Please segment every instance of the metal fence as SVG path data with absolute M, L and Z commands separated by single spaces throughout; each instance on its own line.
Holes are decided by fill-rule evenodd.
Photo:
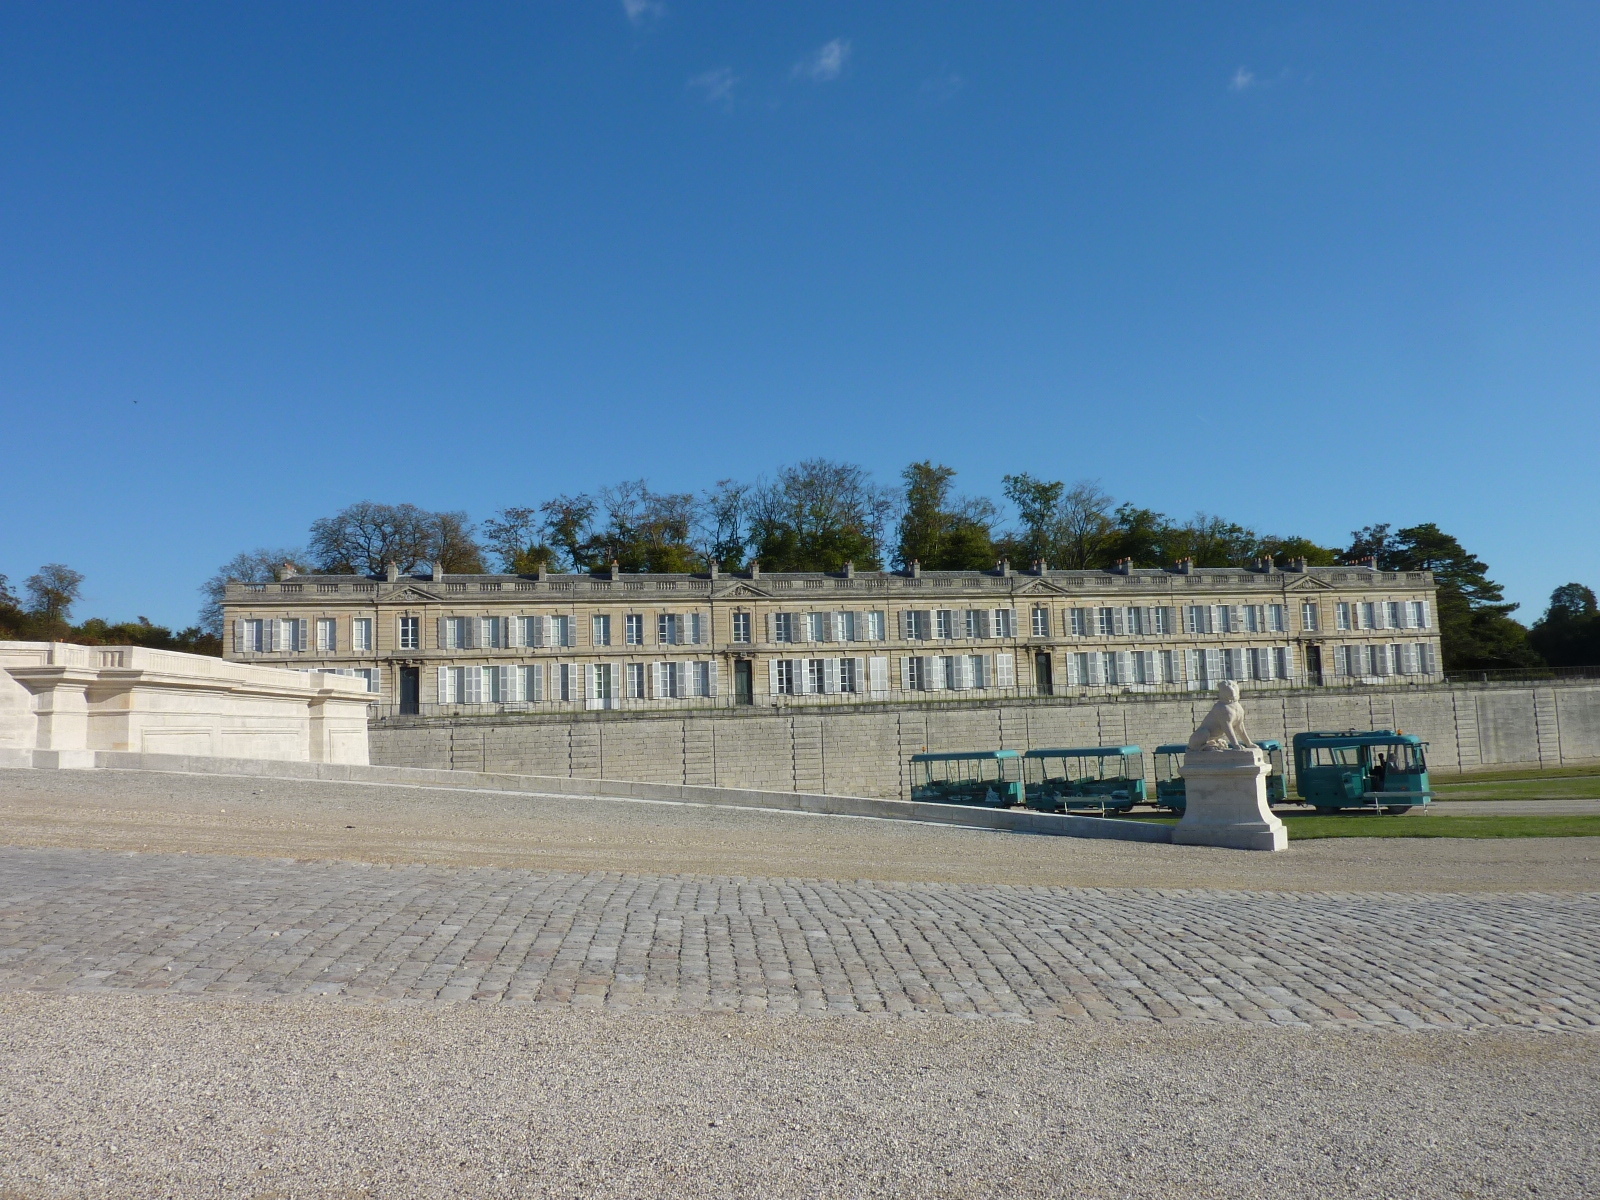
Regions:
M 1533 667 L 1498 669 L 1449 671 L 1445 675 L 1445 681 L 1452 683 L 1533 682 L 1572 679 L 1600 679 L 1600 666 L 1577 666 L 1573 667 Z
M 1186 681 L 1157 684 L 1070 685 L 1044 690 L 1028 685 L 1005 688 L 909 690 L 819 694 L 773 694 L 758 692 L 744 699 L 729 691 L 715 696 L 667 698 L 624 698 L 464 704 L 421 703 L 415 712 L 402 712 L 398 703 L 388 698 L 369 705 L 369 715 L 373 720 L 399 717 L 482 718 L 524 714 L 558 715 L 590 712 L 663 713 L 737 709 L 764 712 L 917 704 L 932 707 L 950 707 L 982 702 L 1051 699 L 1066 702 L 1096 702 L 1127 698 L 1208 698 L 1219 681 Z M 1325 680 L 1328 691 L 1388 689 L 1438 685 L 1440 676 L 1394 676 L 1358 680 L 1337 676 Z M 1305 689 L 1311 685 L 1303 675 L 1270 680 L 1239 681 L 1244 697 Z

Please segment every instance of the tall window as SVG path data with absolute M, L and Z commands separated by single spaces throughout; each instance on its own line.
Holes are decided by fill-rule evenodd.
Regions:
M 797 682 L 796 662 L 792 660 L 780 660 L 775 663 L 777 686 L 778 693 L 790 695 L 798 693 Z
M 1360 605 L 1361 613 L 1361 628 L 1366 629 L 1373 629 L 1378 628 L 1378 606 L 1373 602 L 1364 602 Z
M 751 614 L 747 612 L 735 612 L 732 619 L 732 639 L 733 643 L 747 644 L 751 643 Z
M 1354 605 L 1348 602 L 1338 602 L 1336 610 L 1336 628 L 1340 630 L 1350 630 L 1353 626 Z
M 559 647 L 569 647 L 575 644 L 572 634 L 572 617 L 563 615 L 549 618 L 550 636 L 550 644 Z
M 1252 605 L 1247 605 L 1242 607 L 1242 614 L 1244 631 L 1251 632 L 1261 632 L 1264 626 L 1262 606 Z
M 627 683 L 627 696 L 631 699 L 644 699 L 646 694 L 645 675 L 645 663 L 630 663 L 626 665 Z
M 1387 628 L 1405 628 L 1402 602 L 1388 602 L 1386 606 L 1387 610 Z
M 643 635 L 644 625 L 644 617 L 640 614 L 630 614 L 625 616 L 625 640 L 627 645 L 642 645 L 644 641 Z
M 352 649 L 356 651 L 373 651 L 373 618 L 354 618 L 352 622 Z
M 930 632 L 929 612 L 923 611 L 909 610 L 902 613 L 904 635 L 907 640 L 927 640 Z
M 805 661 L 806 674 L 806 692 L 813 694 L 820 694 L 826 692 L 826 673 L 823 659 L 811 659 Z
M 936 610 L 934 614 L 935 622 L 935 638 L 947 640 L 955 638 L 957 634 L 957 614 L 952 610 Z
M 1303 631 L 1316 632 L 1319 628 L 1319 614 L 1318 605 L 1314 602 L 1304 602 L 1302 606 L 1301 622 Z
M 886 615 L 880 611 L 864 613 L 866 631 L 865 636 L 867 640 L 881 641 L 886 639 Z
M 1286 607 L 1280 603 L 1267 606 L 1268 630 L 1275 632 L 1283 632 L 1286 627 Z
M 907 687 L 912 690 L 923 690 L 927 687 L 926 672 L 926 660 L 920 657 L 911 657 L 905 660 L 907 665 L 906 673 Z
M 1016 634 L 1013 621 L 1013 612 L 1009 609 L 1003 609 L 992 612 L 994 636 L 1001 638 L 1014 638 Z
M 1185 607 L 1185 627 L 1187 632 L 1193 634 L 1199 634 L 1212 632 L 1209 606 L 1201 605 L 1190 605 Z
M 854 693 L 860 690 L 857 674 L 857 660 L 853 658 L 839 659 L 839 691 L 847 693 Z
M 320 652 L 337 652 L 337 621 L 333 618 L 319 618 L 316 622 L 316 649 Z
M 665 645 L 677 644 L 680 640 L 679 619 L 676 614 L 658 614 L 658 643 Z
M 810 641 L 817 642 L 826 642 L 831 640 L 831 615 L 827 613 L 815 612 L 804 615 L 808 626 L 808 636 Z
M 1148 632 L 1145 627 L 1145 610 L 1140 607 L 1131 607 L 1126 610 L 1126 628 L 1129 636 L 1143 636 Z
M 1037 637 L 1050 637 L 1050 610 L 1046 607 L 1034 607 L 1032 611 L 1032 636 Z
M 772 615 L 773 635 L 774 641 L 780 643 L 794 642 L 793 614 L 787 613 L 778 613 Z
M 607 615 L 594 615 L 592 619 L 592 645 L 598 647 L 611 645 L 611 617 Z
M 858 613 L 846 611 L 834 614 L 839 642 L 852 642 L 859 639 Z
M 420 617 L 409 617 L 400 617 L 398 621 L 398 648 L 402 650 L 420 650 Z
M 1154 627 L 1151 632 L 1157 635 L 1169 635 L 1174 632 L 1172 616 L 1173 610 L 1169 607 L 1157 607 L 1152 610 Z
M 1411 616 L 1411 628 L 1427 628 L 1427 602 L 1419 601 L 1414 601 L 1409 604 Z

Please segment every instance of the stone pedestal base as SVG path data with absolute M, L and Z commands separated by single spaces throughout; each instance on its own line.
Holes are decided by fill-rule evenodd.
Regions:
M 1248 850 L 1283 850 L 1287 848 L 1287 830 L 1282 821 L 1271 813 L 1267 800 L 1265 779 L 1271 768 L 1258 750 L 1232 750 L 1228 751 L 1190 751 L 1185 757 L 1183 770 L 1186 798 L 1185 813 L 1173 832 L 1174 844 L 1205 845 Z

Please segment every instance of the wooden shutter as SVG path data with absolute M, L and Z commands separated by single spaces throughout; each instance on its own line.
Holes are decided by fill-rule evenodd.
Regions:
M 1000 653 L 995 655 L 996 679 L 996 687 L 1014 687 L 1016 682 L 1015 677 L 1015 662 L 1014 655 L 1009 653 Z
M 437 668 L 436 677 L 436 702 L 442 704 L 450 703 L 449 668 L 441 666 Z
M 769 612 L 765 614 L 766 632 L 766 642 L 770 644 L 776 642 L 775 623 L 775 614 Z
M 779 668 L 777 659 L 769 660 L 769 693 L 774 695 L 779 694 Z
M 1116 651 L 1115 656 L 1115 666 L 1118 683 L 1125 685 L 1133 681 L 1131 669 L 1131 657 L 1127 651 Z
M 248 652 L 246 637 L 246 620 L 237 618 L 234 623 L 234 637 L 235 653 L 240 654 Z
M 1071 686 L 1082 686 L 1082 672 L 1080 668 L 1080 661 L 1084 656 L 1078 653 L 1068 653 L 1066 657 L 1067 683 Z
M 839 660 L 834 658 L 824 659 L 824 668 L 823 691 L 828 694 L 835 694 L 839 692 Z
M 1120 606 L 1112 609 L 1112 635 L 1117 636 L 1125 636 L 1127 632 L 1126 610 Z

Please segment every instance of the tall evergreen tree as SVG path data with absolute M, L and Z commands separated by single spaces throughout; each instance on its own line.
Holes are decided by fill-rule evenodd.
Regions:
M 1386 523 L 1354 531 L 1350 547 L 1343 553 L 1346 563 L 1374 558 L 1380 571 L 1432 571 L 1438 590 L 1438 621 L 1445 671 L 1516 668 L 1541 665 L 1541 659 L 1528 640 L 1528 630 L 1509 615 L 1520 606 L 1505 602 L 1503 588 L 1487 577 L 1488 565 L 1468 552 L 1455 537 L 1444 532 L 1433 522 L 1393 531 Z

